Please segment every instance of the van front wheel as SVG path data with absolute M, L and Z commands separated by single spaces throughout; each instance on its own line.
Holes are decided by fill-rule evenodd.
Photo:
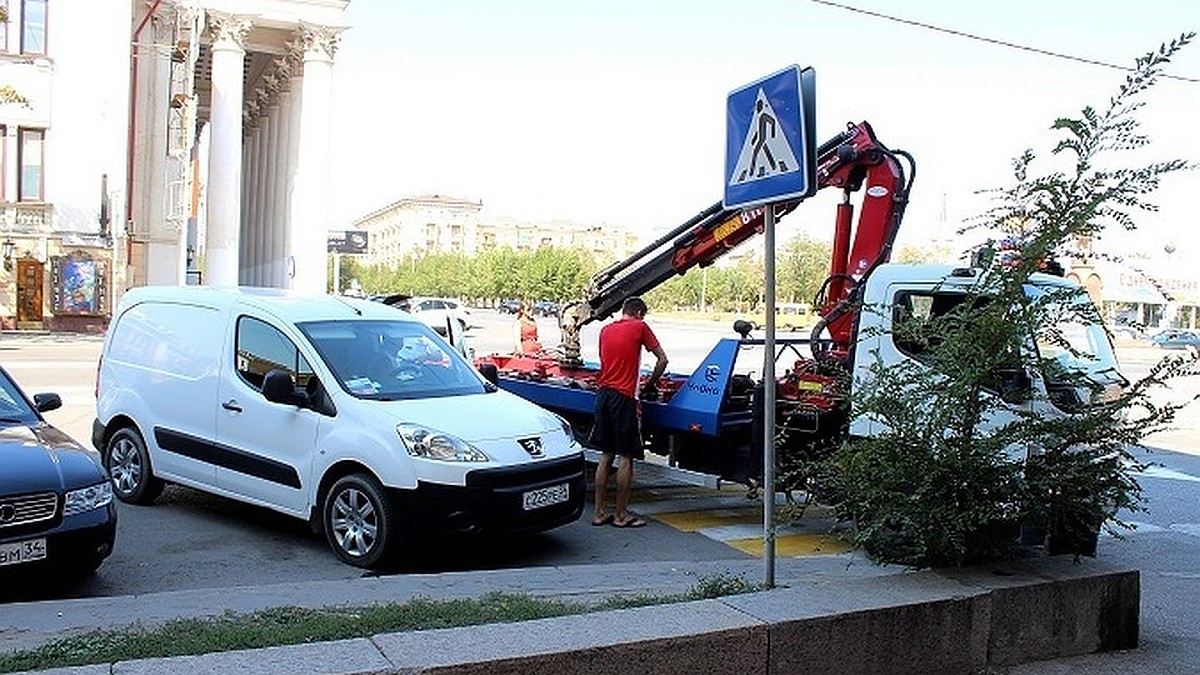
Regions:
M 389 555 L 395 535 L 394 530 L 395 518 L 391 503 L 385 491 L 376 479 L 366 474 L 352 474 L 339 479 L 329 490 L 324 501 L 323 514 L 323 526 L 329 544 L 339 559 L 348 564 L 363 568 L 372 568 L 384 560 Z
M 135 428 L 126 427 L 116 431 L 108 440 L 103 457 L 104 466 L 111 479 L 113 490 L 118 499 L 127 503 L 144 505 L 152 503 L 163 491 L 164 482 L 153 475 L 149 454 L 142 438 Z

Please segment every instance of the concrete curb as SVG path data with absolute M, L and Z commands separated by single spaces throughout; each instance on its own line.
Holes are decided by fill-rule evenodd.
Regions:
M 251 672 L 267 675 L 399 673 L 498 675 L 537 672 L 564 674 L 737 672 L 741 674 L 792 673 L 876 673 L 892 675 L 980 672 L 996 667 L 1137 646 L 1140 574 L 1090 559 L 1075 564 L 1068 558 L 1043 558 L 956 570 L 859 576 L 817 574 L 796 579 L 791 587 L 717 599 L 506 624 L 389 634 L 335 642 L 125 662 L 102 666 L 41 672 L 63 675 Z

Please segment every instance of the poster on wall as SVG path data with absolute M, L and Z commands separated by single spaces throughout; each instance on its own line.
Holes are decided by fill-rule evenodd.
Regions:
M 74 254 L 70 256 L 54 259 L 55 297 L 54 307 L 57 313 L 76 315 L 97 315 L 103 312 L 103 276 L 100 263 L 85 254 Z

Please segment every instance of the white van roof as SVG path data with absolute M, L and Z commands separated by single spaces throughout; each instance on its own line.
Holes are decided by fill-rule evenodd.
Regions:
M 162 286 L 133 287 L 123 295 L 118 312 L 136 304 L 149 301 L 199 304 L 226 310 L 239 306 L 261 308 L 282 320 L 293 322 L 363 318 L 391 320 L 418 321 L 415 317 L 397 308 L 363 299 L 323 294 L 300 293 L 286 289 L 250 287 Z

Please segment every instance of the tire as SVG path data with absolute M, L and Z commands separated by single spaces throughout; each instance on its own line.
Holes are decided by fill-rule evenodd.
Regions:
M 161 493 L 165 485 L 163 481 L 154 476 L 149 455 L 144 442 L 137 430 L 131 427 L 125 427 L 115 432 L 108 440 L 103 457 L 104 466 L 111 479 L 114 493 L 120 501 L 133 504 L 146 505 L 152 503 Z
M 322 510 L 322 522 L 328 543 L 336 556 L 344 563 L 361 568 L 372 568 L 392 557 L 396 538 L 394 509 L 384 489 L 374 477 L 364 474 L 352 474 L 335 481 L 326 494 Z

